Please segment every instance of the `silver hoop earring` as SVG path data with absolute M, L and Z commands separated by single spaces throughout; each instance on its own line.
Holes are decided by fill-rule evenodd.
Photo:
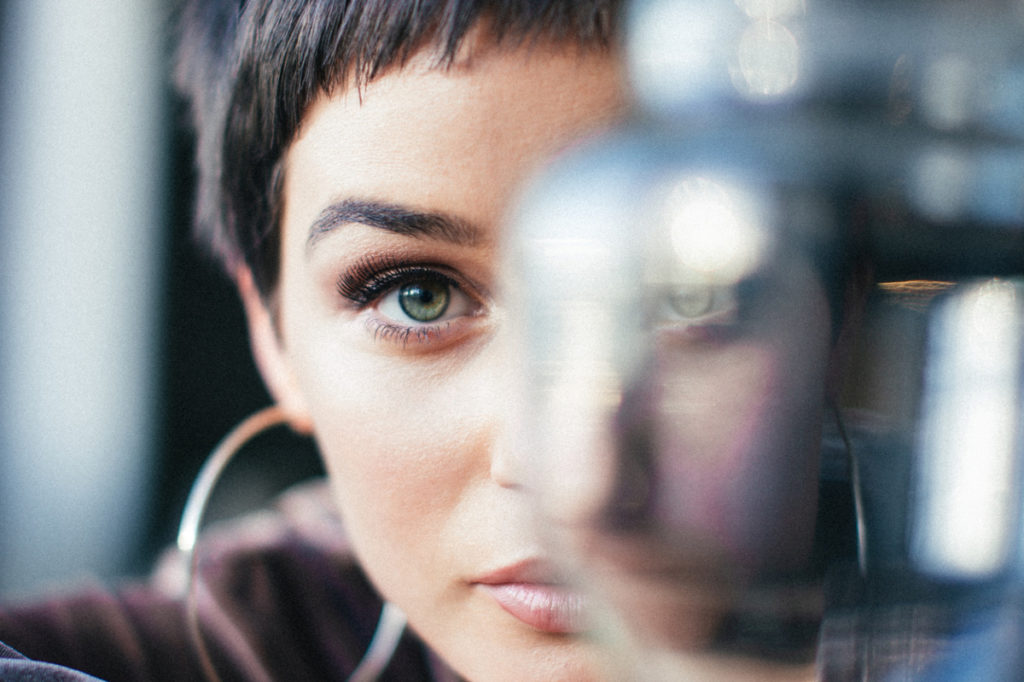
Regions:
M 198 605 L 198 557 L 196 546 L 204 515 L 214 490 L 226 467 L 238 452 L 251 440 L 267 430 L 288 423 L 287 414 L 278 406 L 271 406 L 254 413 L 239 424 L 216 446 L 204 463 L 189 493 L 180 522 L 176 543 L 186 565 L 186 614 L 188 631 L 205 676 L 211 682 L 221 682 L 199 627 Z M 374 634 L 366 653 L 349 678 L 349 682 L 371 682 L 377 679 L 392 657 L 407 624 L 404 614 L 392 604 L 385 602 Z
M 829 405 L 834 415 L 836 426 L 846 452 L 852 496 L 854 507 L 858 568 L 861 578 L 866 578 L 868 570 L 868 542 L 862 485 L 860 464 L 859 459 L 846 430 L 840 409 L 835 402 L 829 400 Z

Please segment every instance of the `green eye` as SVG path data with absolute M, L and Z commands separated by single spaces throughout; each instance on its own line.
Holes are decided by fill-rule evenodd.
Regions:
M 415 321 L 426 323 L 435 321 L 442 317 L 448 308 L 451 298 L 450 286 L 442 281 L 426 280 L 420 280 L 402 286 L 398 292 L 398 302 L 403 312 Z

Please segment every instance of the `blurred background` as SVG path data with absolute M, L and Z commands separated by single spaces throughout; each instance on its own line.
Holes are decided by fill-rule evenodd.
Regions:
M 227 280 L 191 241 L 192 183 L 191 142 L 184 125 L 185 111 L 170 90 L 168 70 L 172 3 L 164 0 L 0 0 L 0 596 L 17 598 L 80 581 L 146 572 L 159 548 L 172 542 L 188 486 L 209 451 L 241 417 L 269 402 L 250 360 L 240 306 Z M 315 459 L 265 455 L 266 466 L 288 479 L 316 469 Z M 225 487 L 260 497 L 271 483 L 249 479 Z M 221 507 L 248 504 L 235 499 L 221 501 Z

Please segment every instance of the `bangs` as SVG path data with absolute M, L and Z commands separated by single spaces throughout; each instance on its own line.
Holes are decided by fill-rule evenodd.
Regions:
M 319 94 L 353 84 L 359 88 L 427 48 L 435 54 L 438 69 L 451 64 L 472 30 L 479 26 L 498 45 L 516 46 L 531 41 L 606 48 L 613 39 L 619 3 L 614 0 L 577 1 L 569 0 L 367 0 L 362 2 L 333 0 L 193 0 L 182 9 L 175 73 L 176 85 L 189 101 L 197 139 L 198 190 L 195 222 L 197 236 L 230 270 L 247 265 L 265 298 L 275 286 L 278 266 L 278 223 L 283 173 L 281 158 L 296 133 L 307 108 Z

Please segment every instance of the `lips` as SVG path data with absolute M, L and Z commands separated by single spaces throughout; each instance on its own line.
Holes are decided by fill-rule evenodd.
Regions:
M 536 561 L 527 561 L 503 568 L 475 580 L 473 584 L 488 594 L 507 612 L 525 624 L 540 631 L 555 634 L 567 634 L 581 632 L 584 628 L 585 599 L 581 593 L 566 586 L 556 578 L 553 570 L 545 563 Z

